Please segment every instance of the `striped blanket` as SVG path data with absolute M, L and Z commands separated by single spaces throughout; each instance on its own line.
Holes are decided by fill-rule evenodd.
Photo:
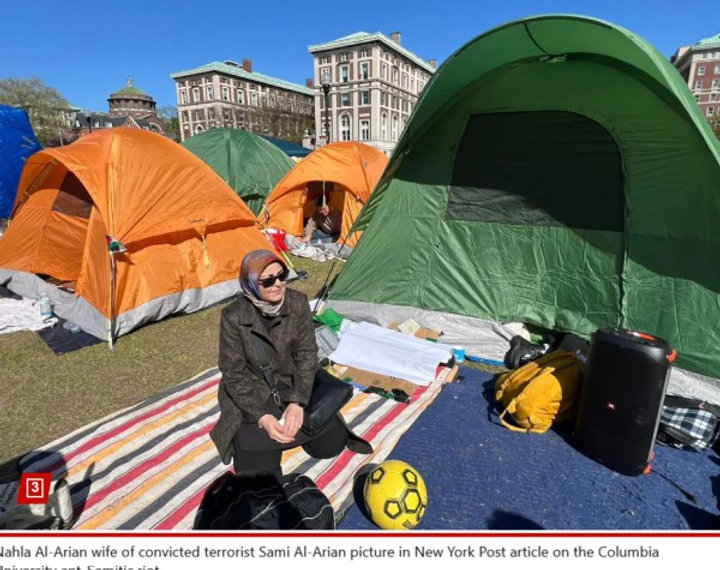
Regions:
M 211 369 L 149 400 L 111 415 L 29 454 L 20 461 L 22 472 L 51 472 L 54 480 L 64 476 L 71 485 L 73 503 L 77 519 L 74 530 L 130 530 L 134 529 L 187 530 L 192 528 L 195 512 L 208 485 L 229 468 L 221 463 L 208 434 L 218 416 L 217 387 L 221 376 L 217 369 Z M 452 379 L 457 369 L 442 369 L 435 382 L 415 390 L 408 405 L 373 394 L 357 392 L 343 410 L 346 420 L 355 432 L 371 442 L 375 451 L 371 456 L 359 455 L 346 450 L 333 460 L 318 460 L 310 457 L 299 447 L 283 453 L 284 473 L 301 472 L 311 477 L 329 498 L 339 519 L 353 501 L 352 489 L 355 475 L 365 464 L 383 462 L 403 434 L 439 392 L 443 383 Z M 13 505 L 18 483 L 0 486 L 0 507 Z

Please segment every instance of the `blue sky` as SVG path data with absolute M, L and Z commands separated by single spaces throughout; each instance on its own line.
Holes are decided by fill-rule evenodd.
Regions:
M 664 0 L 474 0 L 465 2 L 418 0 L 412 2 L 368 0 L 353 2 L 317 0 L 243 2 L 220 0 L 124 0 L 116 3 L 99 0 L 27 0 L 4 3 L 0 12 L 0 79 L 38 77 L 57 90 L 74 105 L 96 111 L 107 111 L 107 96 L 125 85 L 127 77 L 131 76 L 135 85 L 154 97 L 159 107 L 176 104 L 174 86 L 169 74 L 218 60 L 251 58 L 255 71 L 301 84 L 312 75 L 312 58 L 306 47 L 360 31 L 389 33 L 401 31 L 403 45 L 423 58 L 442 61 L 471 39 L 496 26 L 518 18 L 547 13 L 572 13 L 598 17 L 622 26 L 643 37 L 669 58 L 678 47 L 720 33 L 720 23 L 717 19 L 718 0 L 690 0 L 683 2 Z

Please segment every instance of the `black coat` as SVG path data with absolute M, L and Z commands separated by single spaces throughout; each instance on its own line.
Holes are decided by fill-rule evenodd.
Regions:
M 311 314 L 306 296 L 303 293 L 287 288 L 284 302 L 277 319 L 269 331 L 258 310 L 244 297 L 240 297 L 222 310 L 219 349 L 219 368 L 222 373 L 218 394 L 220 417 L 210 434 L 224 463 L 229 463 L 233 455 L 232 439 L 242 423 L 256 423 L 260 417 L 268 413 L 279 417 L 279 410 L 272 398 L 270 389 L 262 374 L 255 338 L 259 338 L 264 344 L 283 403 L 298 402 L 305 405 L 309 400 L 317 365 L 317 348 Z

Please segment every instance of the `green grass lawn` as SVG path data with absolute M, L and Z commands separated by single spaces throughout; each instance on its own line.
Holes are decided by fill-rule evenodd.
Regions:
M 20 332 L 0 335 L 0 428 L 3 444 L 0 448 L 0 473 L 12 468 L 15 459 L 40 446 L 50 442 L 109 414 L 142 401 L 207 369 L 217 365 L 219 318 L 224 303 L 197 313 L 171 318 L 142 328 L 120 338 L 112 350 L 104 343 L 59 356 L 54 354 L 36 332 Z M 292 257 L 292 263 L 297 269 L 308 271 L 308 279 L 295 281 L 289 286 L 304 292 L 311 298 L 317 293 L 325 281 L 334 262 L 317 263 L 307 259 Z M 338 261 L 333 268 L 333 276 L 342 269 L 344 262 Z

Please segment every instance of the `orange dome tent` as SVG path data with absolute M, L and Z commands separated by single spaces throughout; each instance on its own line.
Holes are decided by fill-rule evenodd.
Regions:
M 325 193 L 333 207 L 343 212 L 340 241 L 352 246 L 356 244 L 360 234 L 355 234 L 345 241 L 358 214 L 374 189 L 389 159 L 381 152 L 365 144 L 357 142 L 336 142 L 320 148 L 310 154 L 288 172 L 267 197 L 265 209 L 261 216 L 262 223 L 269 227 L 281 229 L 292 235 L 302 236 L 304 221 L 314 213 L 316 197 Z
M 28 159 L 22 173 L 10 226 L 0 242 L 0 283 L 16 293 L 31 298 L 50 297 L 56 314 L 81 326 L 84 331 L 109 342 L 143 324 L 176 313 L 189 313 L 229 297 L 238 291 L 237 275 L 243 255 L 254 248 L 271 248 L 257 227 L 257 220 L 240 198 L 202 161 L 176 143 L 160 135 L 136 129 L 119 128 L 98 131 L 64 147 L 39 151 Z

